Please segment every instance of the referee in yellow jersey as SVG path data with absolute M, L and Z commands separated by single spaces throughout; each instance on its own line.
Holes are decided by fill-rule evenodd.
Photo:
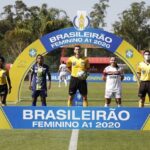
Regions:
M 145 52 L 144 50 L 144 61 L 139 63 L 137 70 L 137 73 L 140 81 L 140 85 L 138 94 L 139 98 L 140 96 L 139 107 L 144 107 L 145 99 L 147 93 L 150 99 L 150 51 L 146 50 Z
M 71 78 L 69 88 L 69 89 L 68 106 L 72 106 L 72 104 L 73 98 L 76 93 L 76 92 L 78 89 L 81 95 L 82 95 L 83 101 L 83 105 L 84 107 L 88 106 L 87 95 L 88 91 L 87 88 L 87 84 L 86 79 L 82 80 L 78 78 L 78 72 L 81 71 L 86 71 L 84 72 L 88 71 L 89 67 L 90 67 L 89 62 L 87 57 L 82 57 L 81 54 L 81 49 L 80 45 L 76 45 L 74 48 L 74 53 L 75 55 L 71 57 L 70 56 L 67 62 L 67 66 L 69 70 L 71 73 Z

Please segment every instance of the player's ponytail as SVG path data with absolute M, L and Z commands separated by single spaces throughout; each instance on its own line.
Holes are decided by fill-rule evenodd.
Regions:
M 116 61 L 116 65 L 117 71 L 119 68 L 119 67 Z

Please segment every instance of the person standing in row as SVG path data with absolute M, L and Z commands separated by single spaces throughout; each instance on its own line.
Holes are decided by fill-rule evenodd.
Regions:
M 68 75 L 67 67 L 64 61 L 62 61 L 59 67 L 58 73 L 59 71 L 59 78 L 58 76 L 59 80 L 59 84 L 58 87 L 61 87 L 61 82 L 64 81 L 65 85 L 66 88 L 67 86 L 67 73 Z
M 150 51 L 146 50 L 145 52 L 144 50 L 144 61 L 140 62 L 138 66 L 137 71 L 138 78 L 140 81 L 140 85 L 138 95 L 140 98 L 139 103 L 139 107 L 144 107 L 145 99 L 147 93 L 150 99 Z
M 114 97 L 116 101 L 117 106 L 119 107 L 121 106 L 121 102 L 122 88 L 121 82 L 124 78 L 123 70 L 118 66 L 117 62 L 115 57 L 111 57 L 110 60 L 110 65 L 105 68 L 103 72 L 103 77 L 102 77 L 105 82 L 106 80 L 105 93 L 105 105 L 103 106 L 107 107 L 110 106 L 112 96 L 113 97 Z
M 6 102 L 7 94 L 10 93 L 11 93 L 11 87 L 12 89 L 11 85 L 11 81 L 9 75 L 9 71 L 5 69 L 5 65 L 4 67 L 5 63 L 5 59 L 1 56 L 0 57 L 0 105 L 5 106 L 6 106 Z
M 32 90 L 32 106 L 36 106 L 36 104 L 38 96 L 42 97 L 41 98 L 42 106 L 46 106 L 47 104 L 46 105 L 47 89 L 47 76 L 48 78 L 48 83 L 49 81 L 48 88 L 49 89 L 51 89 L 51 75 L 49 71 L 49 67 L 45 64 L 44 65 L 44 60 L 43 56 L 39 54 L 36 58 L 36 62 L 31 69 L 31 75 L 29 81 L 29 89 Z
M 88 70 L 90 66 L 87 57 L 82 57 L 81 53 L 81 49 L 80 45 L 76 45 L 74 48 L 74 56 L 69 57 L 69 60 L 68 58 L 67 65 L 69 71 L 70 69 L 71 74 L 71 78 L 69 88 L 69 89 L 68 106 L 72 106 L 72 104 L 73 98 L 77 91 L 78 89 L 81 95 L 82 95 L 83 101 L 83 105 L 84 107 L 88 106 L 87 94 L 88 94 L 87 86 L 86 77 L 83 79 L 82 80 L 78 78 L 78 74 L 81 70 L 82 71 L 86 73 Z

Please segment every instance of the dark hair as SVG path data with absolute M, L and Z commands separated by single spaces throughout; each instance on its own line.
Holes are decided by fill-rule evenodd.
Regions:
M 110 58 L 115 58 L 116 63 L 115 66 L 118 70 L 119 67 L 117 61 L 117 57 L 112 57 Z
M 35 57 L 38 58 L 39 56 L 44 57 L 40 54 L 39 54 Z
M 75 45 L 74 48 L 77 47 L 79 47 L 81 50 L 81 46 L 79 45 Z
M 36 57 L 36 64 L 37 62 L 37 58 L 40 57 L 43 59 L 44 62 L 44 57 L 40 54 L 39 53 Z
M 43 59 L 44 57 L 40 54 L 39 53 L 36 57 L 36 61 L 39 56 Z
M 3 64 L 2 64 L 1 68 L 4 69 L 4 65 L 5 61 L 4 57 L 0 56 L 0 60 L 1 60 Z
M 5 64 L 5 60 L 4 57 L 0 56 L 0 58 L 3 64 L 4 62 Z
M 148 53 L 150 54 L 150 51 L 149 50 L 145 50 L 143 54 Z

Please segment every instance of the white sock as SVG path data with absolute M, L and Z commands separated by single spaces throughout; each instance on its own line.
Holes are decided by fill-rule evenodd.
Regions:
M 57 87 L 61 87 L 61 81 L 59 79 L 59 86 Z
M 104 107 L 109 107 L 109 104 L 105 103 Z
M 64 80 L 65 86 L 67 86 L 67 80 Z

